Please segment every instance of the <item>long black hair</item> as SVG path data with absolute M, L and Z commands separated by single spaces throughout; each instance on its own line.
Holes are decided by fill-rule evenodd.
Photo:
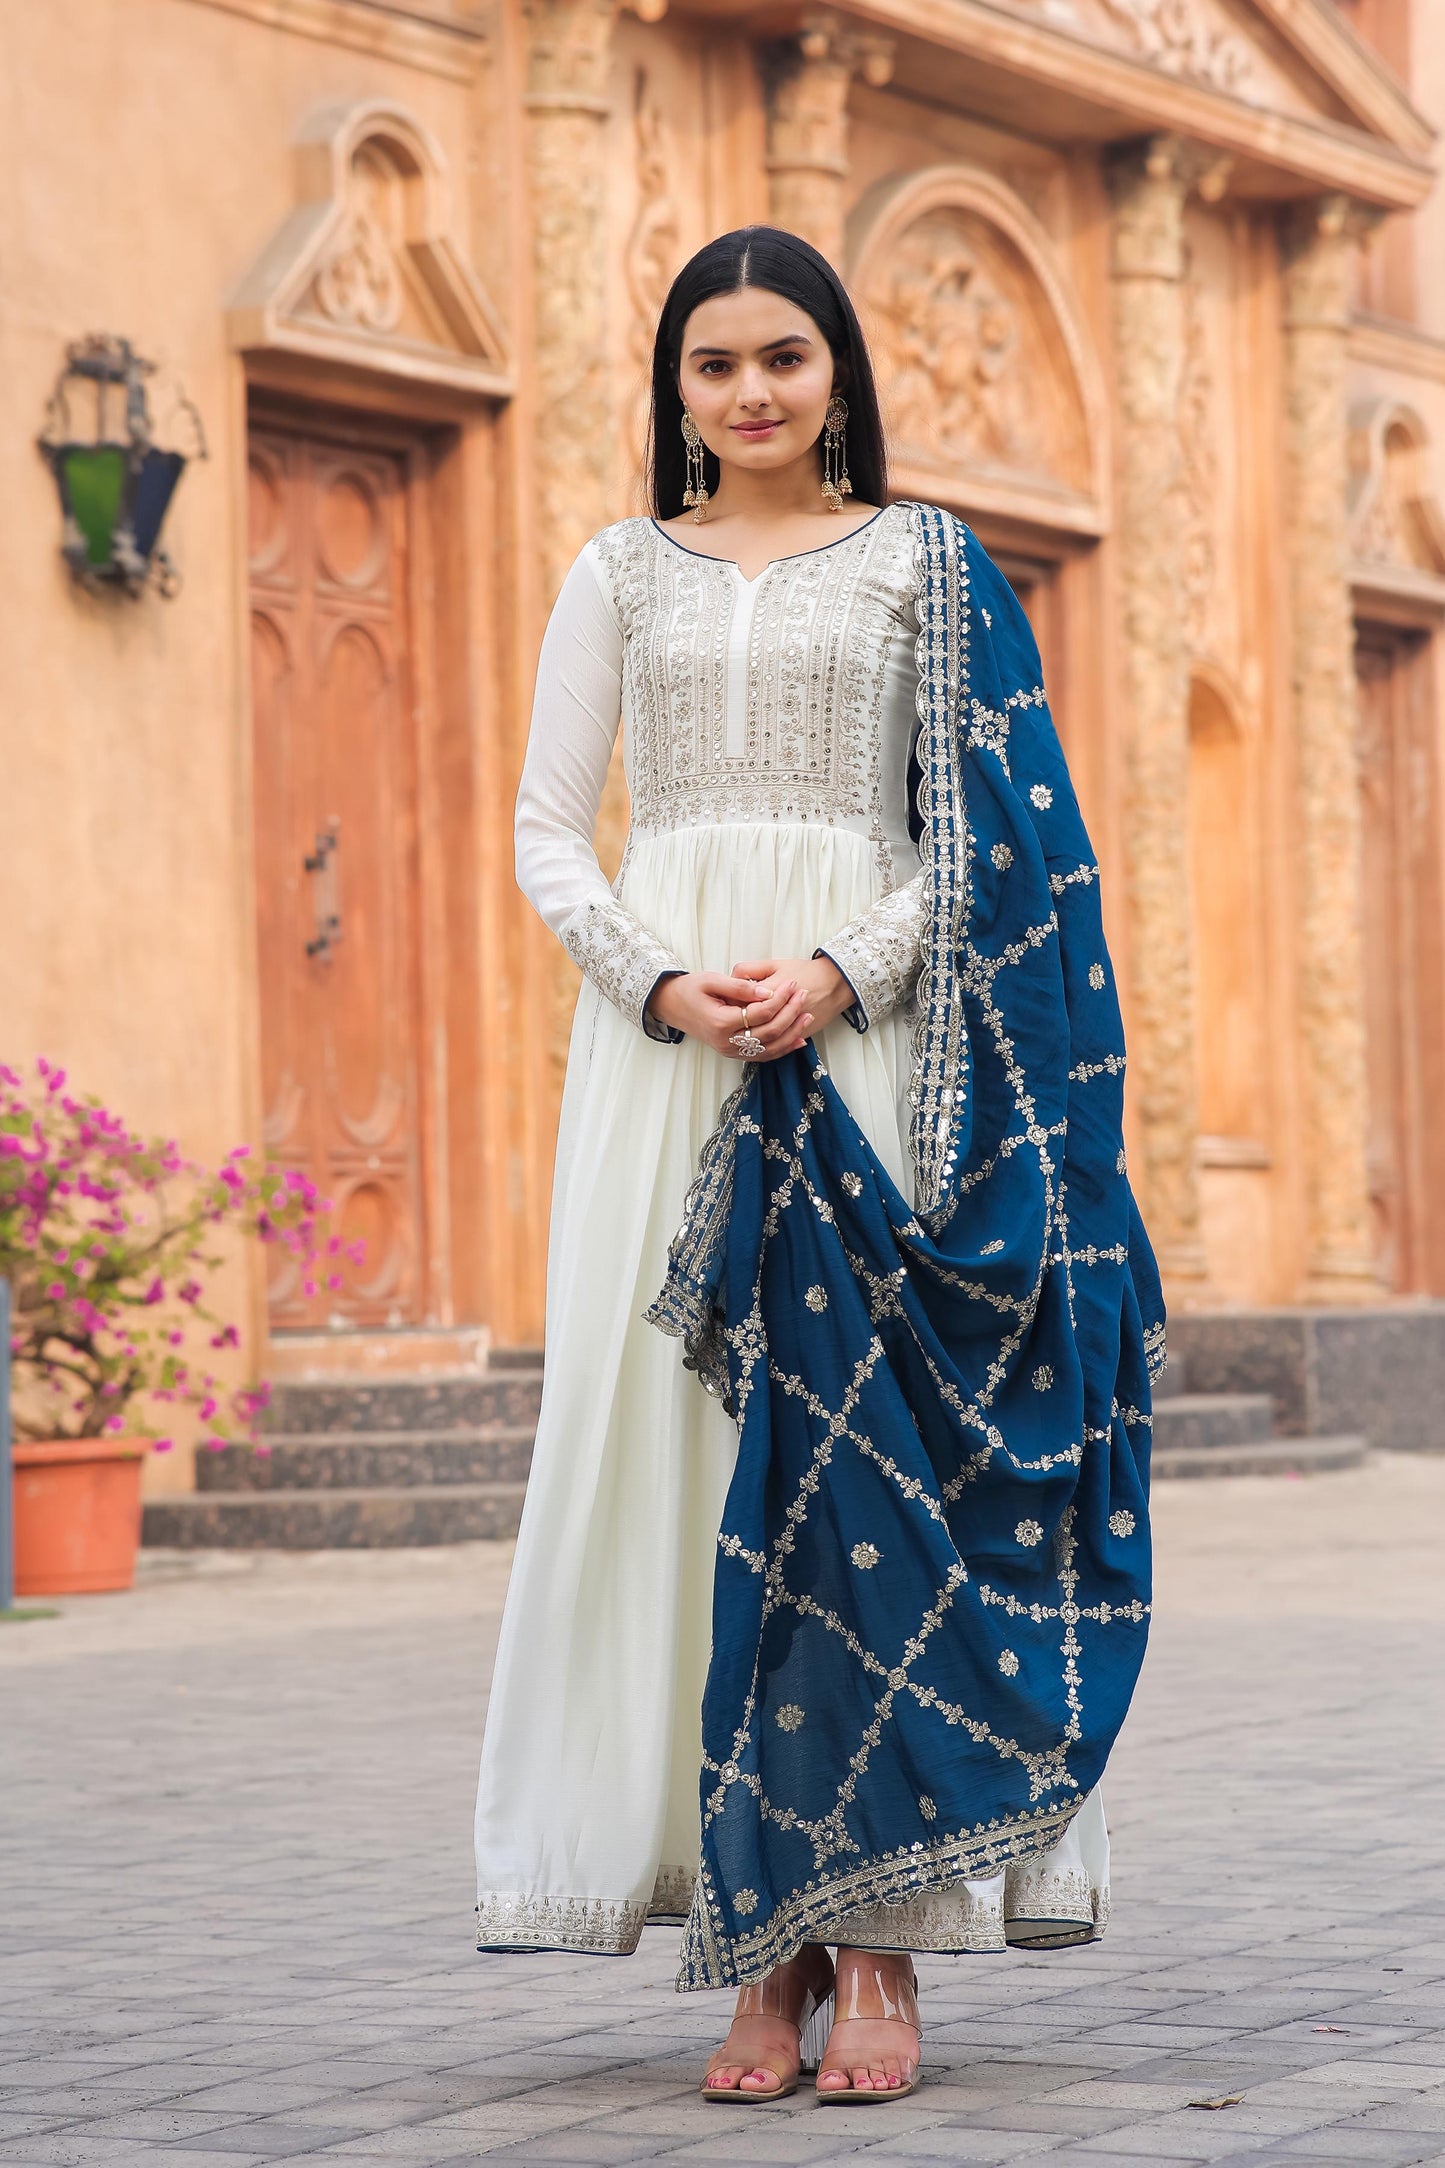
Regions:
M 836 385 L 849 407 L 843 447 L 854 494 L 861 502 L 883 504 L 887 485 L 885 443 L 872 367 L 862 329 L 843 283 L 825 257 L 800 237 L 768 225 L 752 225 L 721 235 L 700 249 L 675 276 L 662 308 L 653 349 L 651 421 L 647 471 L 648 494 L 653 515 L 661 520 L 682 513 L 686 456 L 681 431 L 683 404 L 678 385 L 682 338 L 691 312 L 711 298 L 753 287 L 773 292 L 806 312 L 823 333 L 834 359 Z M 704 447 L 704 478 L 710 494 L 717 490 L 721 468 L 715 455 Z

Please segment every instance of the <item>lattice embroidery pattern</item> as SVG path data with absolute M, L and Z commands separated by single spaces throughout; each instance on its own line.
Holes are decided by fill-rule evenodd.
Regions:
M 781 1905 L 757 1934 L 732 1937 L 732 1958 L 752 1978 L 864 1902 L 901 1900 L 958 1875 L 974 1877 L 1049 1850 L 1082 1801 L 1066 1760 L 1081 1731 L 1080 1624 L 1101 1630 L 1144 1623 L 1148 1603 L 1079 1605 L 1072 1506 L 1065 1510 L 1054 1537 L 1055 1600 L 1026 1602 L 983 1581 L 975 1589 L 981 1607 L 998 1607 L 1010 1621 L 1057 1634 L 1067 1720 L 1057 1745 L 1036 1753 L 910 1676 L 970 1575 L 960 1559 L 902 1643 L 901 1663 L 866 1647 L 838 1615 L 787 1583 L 788 1562 L 835 1450 L 850 1448 L 872 1459 L 913 1500 L 938 1517 L 941 1509 L 854 1425 L 858 1399 L 884 1348 L 876 1336 L 837 1407 L 824 1404 L 802 1379 L 768 1364 L 768 1382 L 802 1401 L 816 1424 L 816 1445 L 768 1558 L 755 1561 L 764 1578 L 763 1622 L 784 1608 L 819 1621 L 872 1684 L 875 1704 L 829 1812 L 810 1821 L 769 1799 L 757 1774 L 740 1766 L 752 1731 L 759 1682 L 755 1680 L 727 1761 L 703 1766 L 717 1780 L 704 1799 L 705 1833 L 736 1784 L 754 1793 L 761 1816 L 802 1832 L 813 1845 L 815 1866 L 805 1894 Z M 966 584 L 961 550 L 948 547 L 941 570 L 932 551 L 920 558 L 919 700 L 927 762 L 920 801 L 934 827 L 934 881 L 915 1041 L 914 1152 L 923 1212 L 939 1223 L 944 1192 L 955 1188 L 955 1081 L 964 1073 L 966 1044 L 953 988 L 957 958 L 987 1022 L 1013 1092 L 1020 1133 L 1009 1145 L 1037 1149 L 1046 1189 L 1050 1235 L 1032 1294 L 1012 1327 L 1004 1326 L 989 1388 L 962 1414 L 982 1424 L 1038 1300 L 1047 1266 L 1062 1266 L 1073 1312 L 1072 1272 L 1106 1260 L 1099 1250 L 1075 1257 L 1054 1156 L 1060 1125 L 1043 1127 L 992 992 L 999 973 L 1059 930 L 1056 916 L 1029 930 L 997 959 L 982 958 L 968 934 L 972 837 L 951 747 L 948 710 L 966 682 L 966 639 L 948 653 L 945 626 L 965 623 L 961 592 L 948 612 L 940 609 L 939 578 Z M 854 1847 L 844 1819 L 857 1787 L 903 1694 L 1027 1773 L 1031 1807 L 1011 1820 L 994 1819 L 929 1845 L 919 1842 L 857 1870 L 839 1864 Z M 832 1222 L 832 1209 L 807 1180 L 801 1146 L 823 1101 L 814 1093 L 791 1140 L 765 1139 L 764 1154 L 780 1167 L 764 1220 L 763 1255 L 786 1211 L 809 1208 Z M 725 1940 L 717 1895 L 704 1869 L 694 1907 L 682 1984 L 702 1985 Z M 740 1423 L 765 1358 L 759 1273 L 748 1318 L 727 1332 L 737 1364 L 736 1411 Z M 873 1315 L 896 1301 L 896 1289 L 863 1274 Z M 1122 1066 L 1122 1055 L 1070 1072 L 1075 1083 Z M 1027 1549 L 1043 1539 L 1041 1526 L 1020 1521 L 1016 1539 Z M 1083 1441 L 1074 1441 L 1057 1459 L 1080 1459 Z M 990 1426 L 985 1457 L 1004 1445 Z M 1153 1374 L 1155 1334 L 1144 1347 Z M 947 1488 L 957 1496 L 967 1472 Z M 922 507 L 924 521 L 944 516 Z

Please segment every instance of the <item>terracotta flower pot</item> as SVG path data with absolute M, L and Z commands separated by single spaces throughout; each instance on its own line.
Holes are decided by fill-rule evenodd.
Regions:
M 120 1590 L 132 1585 L 141 1527 L 141 1470 L 148 1446 L 137 1439 L 90 1439 L 15 1443 L 13 1473 L 16 1595 L 25 1596 Z

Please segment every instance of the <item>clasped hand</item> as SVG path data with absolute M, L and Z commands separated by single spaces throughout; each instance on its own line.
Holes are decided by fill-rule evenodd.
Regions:
M 689 1037 L 701 1038 L 726 1058 L 773 1060 L 798 1049 L 842 1012 L 853 998 L 850 982 L 829 957 L 737 963 L 730 974 L 701 972 L 675 975 L 660 983 L 649 1004 L 652 1015 Z M 746 1028 L 766 1049 L 761 1056 L 747 1056 L 729 1042 L 744 1029 L 743 1008 L 747 1008 Z

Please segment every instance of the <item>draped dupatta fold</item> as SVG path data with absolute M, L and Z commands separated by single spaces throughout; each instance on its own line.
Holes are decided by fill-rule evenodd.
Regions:
M 757 1979 L 809 1940 L 845 1939 L 848 1914 L 994 1873 L 1052 1847 L 1101 1774 L 1139 1675 L 1149 1616 L 1148 1452 L 1151 1378 L 1163 1364 L 1163 1310 L 1157 1272 L 1128 1184 L 1122 1139 L 1123 1033 L 1100 915 L 1098 873 L 1040 682 L 1037 646 L 1013 592 L 964 523 L 938 508 L 917 504 L 918 810 L 930 899 L 917 1001 L 912 1132 L 916 1203 L 899 1193 L 812 1049 L 746 1071 L 704 1156 L 651 1321 L 683 1337 L 688 1360 L 737 1417 L 740 1447 L 718 1539 L 711 1660 L 703 1709 L 702 1860 L 678 1985 L 697 1989 Z

